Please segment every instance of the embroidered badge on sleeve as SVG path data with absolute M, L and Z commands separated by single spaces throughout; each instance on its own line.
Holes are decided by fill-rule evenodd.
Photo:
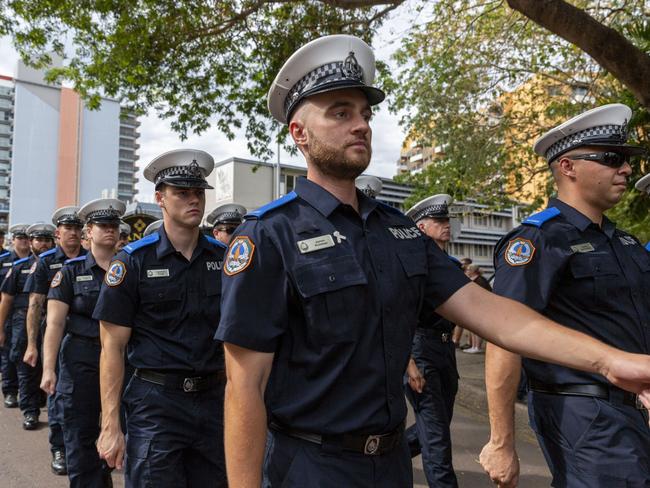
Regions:
M 511 240 L 508 245 L 504 256 L 507 263 L 511 266 L 522 266 L 530 263 L 534 255 L 536 249 L 530 240 L 521 238 L 516 238 L 518 239 Z
M 252 262 L 253 255 L 255 250 L 255 246 L 249 237 L 245 236 L 237 236 L 231 244 L 228 250 L 224 267 L 224 271 L 226 275 L 231 276 L 240 273 L 249 267 Z
M 50 287 L 52 288 L 56 288 L 57 287 L 61 284 L 62 278 L 62 273 L 61 271 L 57 271 L 52 280 L 51 283 Z
M 105 276 L 105 281 L 107 285 L 112 287 L 117 286 L 122 283 L 126 275 L 126 269 L 124 263 L 121 261 L 117 260 L 112 262 Z

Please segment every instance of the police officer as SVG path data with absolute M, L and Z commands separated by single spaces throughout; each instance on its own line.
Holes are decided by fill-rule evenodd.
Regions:
M 526 353 L 607 374 L 614 381 L 637 378 L 626 386 L 650 395 L 650 358 L 623 353 L 582 335 L 572 333 L 518 303 L 487 292 L 469 280 L 455 264 L 402 213 L 367 197 L 355 189 L 355 179 L 367 168 L 371 153 L 371 106 L 383 100 L 383 91 L 371 86 L 375 68 L 373 51 L 361 40 L 344 34 L 317 39 L 298 50 L 284 65 L 269 91 L 269 108 L 276 121 L 289 124 L 289 132 L 308 163 L 307 179 L 300 177 L 293 192 L 249 214 L 234 235 L 224 262 L 222 313 L 216 338 L 224 342 L 228 381 L 225 404 L 225 440 L 229 482 L 236 487 L 260 487 L 264 463 L 265 486 L 300 487 L 310 486 L 391 487 L 413 486 L 409 450 L 402 434 L 406 410 L 402 382 L 419 316 L 434 311 L 455 323 L 462 323 L 485 338 Z
M 145 237 L 155 232 L 158 232 L 163 223 L 163 219 L 160 219 L 153 222 L 146 227 L 143 233 L 143 237 Z
M 52 225 L 44 223 L 35 223 L 23 230 L 29 238 L 31 251 L 30 256 L 18 259 L 7 274 L 0 288 L 2 295 L 0 302 L 0 323 L 4 323 L 11 316 L 11 333 L 12 339 L 10 351 L 10 360 L 14 362 L 17 370 L 19 390 L 19 405 L 24 417 L 22 426 L 26 430 L 35 430 L 38 426 L 40 411 L 40 394 L 39 385 L 42 368 L 39 360 L 33 366 L 22 361 L 28 342 L 25 320 L 27 313 L 29 295 L 24 289 L 29 275 L 35 271 L 38 255 L 54 247 L 54 233 L 55 229 Z
M 92 316 L 105 273 L 113 257 L 119 233 L 120 218 L 125 210 L 125 203 L 115 199 L 98 199 L 88 203 L 79 210 L 79 219 L 86 221 L 91 245 L 89 253 L 67 261 L 52 279 L 48 295 L 47 320 L 43 349 L 43 374 L 40 387 L 50 395 L 59 390 L 68 473 L 71 487 L 98 488 L 112 486 L 109 469 L 99 458 L 95 444 L 99 434 L 100 408 L 99 381 L 99 357 L 100 353 L 99 324 Z M 60 369 L 57 382 L 56 363 L 60 356 Z
M 412 357 L 407 368 L 407 385 L 405 389 L 406 396 L 414 410 L 416 423 L 407 429 L 406 434 L 412 455 L 421 452 L 424 471 L 430 487 L 454 487 L 458 485 L 452 462 L 452 450 L 450 428 L 458 385 L 458 373 L 456 365 L 455 348 L 452 339 L 454 324 L 432 311 L 429 315 L 421 314 L 415 334 L 411 353 Z M 407 211 L 406 215 L 414 221 L 421 232 L 433 240 L 443 252 L 451 237 L 449 207 L 453 197 L 444 193 L 423 199 Z M 449 255 L 451 261 L 460 267 L 460 263 Z
M 24 291 L 29 294 L 29 306 L 27 314 L 27 326 L 28 346 L 23 360 L 29 365 L 34 366 L 38 359 L 38 342 L 43 335 L 45 304 L 51 281 L 56 273 L 61 269 L 65 261 L 85 254 L 86 250 L 82 248 L 80 242 L 81 232 L 84 222 L 78 217 L 78 206 L 68 206 L 57 209 L 52 216 L 52 222 L 56 227 L 56 235 L 57 243 L 56 247 L 39 256 L 35 269 L 26 282 Z M 52 455 L 51 468 L 52 472 L 58 475 L 66 475 L 65 451 L 60 408 L 60 403 L 56 390 L 53 395 L 48 397 L 48 418 L 50 450 Z
M 3 323 L 0 333 L 4 338 L 4 346 L 0 347 L 0 353 L 2 356 L 2 390 L 4 397 L 4 406 L 7 408 L 14 408 L 18 407 L 18 379 L 16 365 L 9 357 L 11 342 L 11 322 L 10 317 Z M 12 251 L 4 251 L 0 256 L 0 283 L 2 283 L 15 261 L 29 256 L 30 252 L 29 238 L 26 232 L 28 226 L 24 224 L 15 224 L 10 229 L 12 236 Z
M 367 196 L 371 198 L 375 198 L 381 191 L 383 187 L 382 181 L 377 177 L 369 175 L 361 175 L 355 179 L 355 184 L 358 190 L 359 190 Z
M 626 105 L 612 104 L 590 110 L 552 129 L 535 142 L 534 151 L 548 160 L 557 188 L 557 197 L 550 199 L 546 209 L 529 217 L 500 241 L 495 250 L 495 292 L 527 304 L 546 316 L 622 350 L 639 354 L 649 354 L 650 303 L 647 292 L 650 281 L 650 260 L 648 254 L 634 237 L 619 229 L 603 213 L 621 200 L 631 170 L 629 158 L 643 153 L 644 149 L 626 144 L 627 124 L 633 114 Z M 535 360 L 524 359 L 523 363 L 528 379 L 529 418 L 552 474 L 554 487 L 579 487 L 648 486 L 650 478 L 650 434 L 647 411 L 642 410 L 635 395 L 625 392 L 601 376 Z M 504 486 L 516 486 L 519 468 L 514 447 L 513 405 L 521 364 L 520 357 L 490 345 L 486 363 L 486 375 L 492 434 L 481 456 L 482 464 L 494 480 Z
M 222 346 L 212 340 L 219 321 L 221 284 L 220 273 L 226 246 L 213 238 L 202 235 L 199 230 L 205 207 L 205 189 L 211 188 L 204 178 L 213 170 L 214 162 L 210 155 L 200 150 L 175 150 L 157 157 L 145 168 L 144 176 L 156 186 L 156 201 L 163 211 L 163 227 L 142 239 L 128 245 L 119 253 L 107 272 L 94 315 L 100 322 L 102 348 L 101 365 L 102 427 L 97 449 L 110 466 L 121 466 L 124 449 L 124 438 L 119 425 L 119 408 L 124 364 L 123 355 L 128 343 L 128 361 L 136 370 L 123 396 L 127 418 L 126 457 L 126 487 L 175 487 L 226 486 L 223 452 L 223 397 L 225 381 Z
M 214 238 L 227 245 L 230 243 L 234 231 L 242 222 L 247 210 L 244 206 L 235 203 L 222 205 L 214 209 L 206 218 L 206 222 L 213 227 L 212 231 Z
M 129 241 L 129 236 L 131 233 L 131 226 L 124 222 L 120 221 L 119 226 L 119 238 L 116 244 L 116 253 L 123 249 L 123 247 L 127 245 Z

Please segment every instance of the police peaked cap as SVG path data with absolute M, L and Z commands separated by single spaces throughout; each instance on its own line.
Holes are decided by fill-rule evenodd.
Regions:
M 243 220 L 243 218 L 247 211 L 245 207 L 241 205 L 232 203 L 234 204 L 228 204 L 222 205 L 216 208 L 207 216 L 206 221 L 209 224 L 213 226 L 223 224 L 239 225 Z
M 407 211 L 406 215 L 416 222 L 423 218 L 449 218 L 449 206 L 453 202 L 453 198 L 447 194 L 439 194 L 425 198 L 416 204 Z
M 362 175 L 356 178 L 355 183 L 356 187 L 367 196 L 373 198 L 377 196 L 381 191 L 383 187 L 383 183 L 379 178 L 375 176 L 366 175 Z
M 145 237 L 153 233 L 158 231 L 163 224 L 163 219 L 159 219 L 149 224 L 145 229 L 143 233 L 143 237 Z
M 613 150 L 632 156 L 646 153 L 644 148 L 627 144 L 628 134 L 628 124 L 632 115 L 632 111 L 628 106 L 616 103 L 595 108 L 574 117 L 549 131 L 536 141 L 533 148 L 535 153 L 546 158 L 549 163 L 555 160 L 572 149 L 587 146 Z
M 650 194 L 650 174 L 647 174 L 636 182 L 635 187 L 638 190 Z
M 206 178 L 212 171 L 214 167 L 214 159 L 206 152 L 201 150 L 187 149 L 174 150 L 169 151 L 153 159 L 145 168 L 143 174 L 146 179 L 154 183 L 156 188 L 163 184 L 177 187 L 188 188 L 210 189 L 214 188 L 207 183 Z
M 73 225 L 81 227 L 84 225 L 84 221 L 79 217 L 79 206 L 66 206 L 58 209 L 53 213 L 52 218 L 52 224 L 57 227 L 60 225 Z
M 268 93 L 267 101 L 270 113 L 278 122 L 287 123 L 292 113 L 302 99 L 321 93 L 348 88 L 358 88 L 364 92 L 370 105 L 376 105 L 385 99 L 384 91 L 372 86 L 375 76 L 375 58 L 371 47 L 359 38 L 348 35 L 330 35 L 313 40 L 296 51 L 285 63 L 277 75 Z
M 12 235 L 12 237 L 16 237 L 21 236 L 27 237 L 28 235 L 27 230 L 29 226 L 28 224 L 24 224 L 18 223 L 20 224 L 15 224 L 10 227 L 9 226 L 9 231 Z
M 54 239 L 55 235 L 56 227 L 50 224 L 42 222 L 38 222 L 29 226 L 26 230 L 26 232 L 30 239 L 38 237 Z
M 126 209 L 126 205 L 121 200 L 107 198 L 103 199 L 99 198 L 91 201 L 85 204 L 79 211 L 79 215 L 89 223 L 121 224 L 120 218 L 124 213 Z

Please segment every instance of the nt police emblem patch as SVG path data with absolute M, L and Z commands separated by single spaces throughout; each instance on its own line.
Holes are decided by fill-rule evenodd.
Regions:
M 251 265 L 255 247 L 255 246 L 248 236 L 237 236 L 231 244 L 227 253 L 224 269 L 225 274 L 231 276 L 243 271 Z
M 61 271 L 57 271 L 53 278 L 51 282 L 51 288 L 55 288 L 59 286 L 61 284 L 62 278 L 62 273 Z
M 107 285 L 113 287 L 119 285 L 124 279 L 126 275 L 126 269 L 124 263 L 121 261 L 117 260 L 112 262 L 105 276 L 105 281 Z
M 509 242 L 508 246 L 505 252 L 505 259 L 508 264 L 512 266 L 520 266 L 525 265 L 531 262 L 536 249 L 530 240 L 518 238 Z

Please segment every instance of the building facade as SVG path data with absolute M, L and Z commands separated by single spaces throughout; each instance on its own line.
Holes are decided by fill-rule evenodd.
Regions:
M 8 226 L 11 172 L 11 158 L 13 122 L 14 88 L 11 78 L 0 76 L 0 230 L 6 230 Z
M 3 225 L 48 221 L 55 208 L 68 205 L 79 205 L 103 195 L 115 196 L 127 202 L 132 201 L 136 193 L 138 121 L 124 113 L 117 101 L 104 98 L 99 110 L 89 110 L 76 92 L 70 88 L 46 83 L 43 78 L 44 73 L 30 68 L 19 61 L 15 78 L 3 77 L 4 90 L 0 91 L 0 105 L 6 104 L 4 116 L 10 120 L 0 123 L 0 131 L 8 131 L 10 148 L 0 148 L 0 172 L 6 166 L 8 210 L 9 217 Z M 0 207 L 2 203 L 4 176 L 0 176 Z M 0 144 L 6 143 L 4 135 L 0 139 Z M 3 156 L 9 156 L 8 162 Z

